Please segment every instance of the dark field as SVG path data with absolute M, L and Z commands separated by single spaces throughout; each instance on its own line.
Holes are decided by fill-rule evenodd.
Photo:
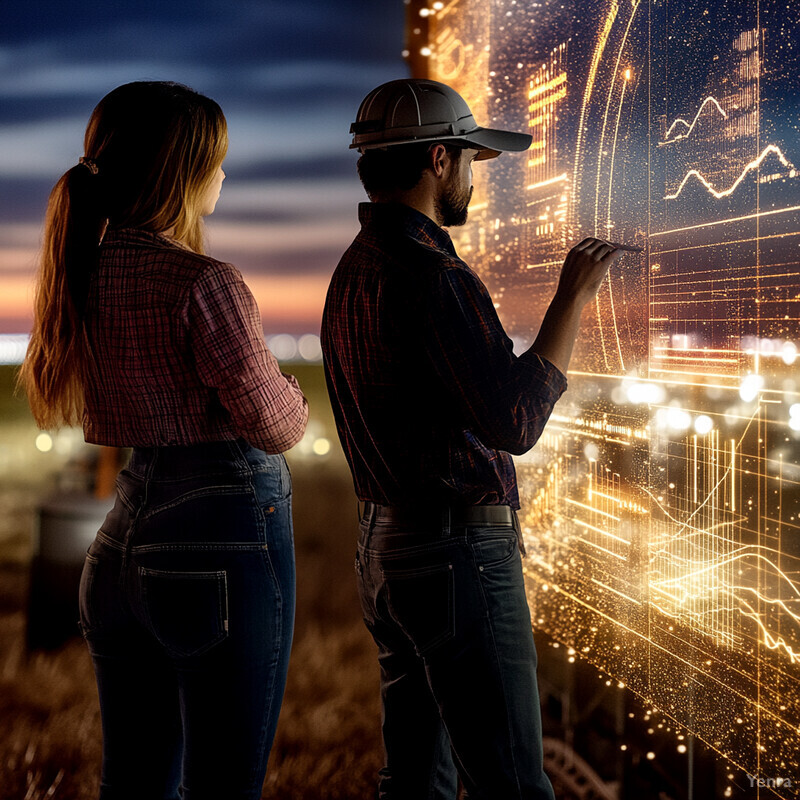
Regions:
M 361 799 L 372 797 L 381 757 L 377 666 L 374 646 L 361 621 L 352 568 L 356 534 L 356 505 L 350 480 L 336 447 L 327 458 L 295 458 L 291 460 L 294 479 L 298 590 L 297 620 L 288 685 L 262 797 L 288 800 L 299 798 Z M 52 476 L 37 465 L 37 453 L 28 454 L 30 474 L 12 464 L 3 472 L 0 499 L 6 527 L 0 540 L 0 800 L 90 800 L 97 796 L 101 750 L 99 711 L 91 663 L 82 640 L 75 638 L 56 650 L 26 653 L 25 636 L 30 539 L 36 499 L 47 491 Z M 23 407 L 9 399 L 8 370 L 2 370 L 2 443 L 9 442 L 6 431 L 31 444 L 35 435 Z M 310 399 L 320 434 L 332 435 L 318 368 L 304 367 L 298 375 Z

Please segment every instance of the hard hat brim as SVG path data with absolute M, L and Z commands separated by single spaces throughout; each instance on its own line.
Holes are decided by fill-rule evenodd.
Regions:
M 350 145 L 350 149 L 357 149 L 361 152 L 372 149 L 385 149 L 419 143 L 450 142 L 471 147 L 480 151 L 475 160 L 483 160 L 497 157 L 501 152 L 518 152 L 526 150 L 531 146 L 532 136 L 528 134 L 487 128 L 477 127 L 467 132 L 447 135 L 439 134 L 416 138 L 410 137 L 405 130 L 396 140 L 388 139 L 382 139 L 371 141 L 364 141 L 362 136 L 360 141 L 355 141 Z

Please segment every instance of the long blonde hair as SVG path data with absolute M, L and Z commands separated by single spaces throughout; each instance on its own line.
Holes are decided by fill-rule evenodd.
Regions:
M 155 232 L 170 231 L 170 236 L 196 251 L 203 253 L 203 200 L 227 152 L 227 124 L 216 102 L 182 85 L 169 82 L 134 82 L 117 87 L 102 99 L 92 113 L 85 135 L 84 158 L 61 177 L 51 192 L 45 221 L 44 238 L 37 282 L 32 336 L 17 382 L 26 391 L 35 420 L 42 429 L 80 423 L 84 406 L 84 378 L 87 355 L 83 319 L 91 276 L 98 262 L 100 242 L 107 226 L 114 228 L 137 228 Z

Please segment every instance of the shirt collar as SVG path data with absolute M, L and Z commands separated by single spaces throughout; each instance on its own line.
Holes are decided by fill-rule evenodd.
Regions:
M 358 212 L 362 228 L 377 227 L 390 227 L 394 229 L 400 229 L 403 233 L 416 240 L 433 247 L 443 250 L 449 254 L 458 257 L 449 234 L 426 215 L 407 205 L 400 203 L 365 203 L 359 203 Z
M 190 249 L 181 243 L 164 234 L 137 228 L 108 228 L 103 238 L 102 245 L 129 245 L 150 246 L 162 248 L 167 247 L 177 247 L 185 250 Z

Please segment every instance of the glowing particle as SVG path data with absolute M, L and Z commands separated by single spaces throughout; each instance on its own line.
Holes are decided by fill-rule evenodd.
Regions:
M 47 432 L 40 432 L 36 438 L 35 443 L 36 448 L 41 452 L 49 452 L 53 447 L 53 439 Z
M 760 375 L 753 374 L 745 376 L 740 385 L 739 392 L 740 398 L 745 402 L 751 402 L 756 399 L 760 391 L 764 385 L 764 378 Z
M 683 754 L 687 752 L 687 748 L 685 744 L 679 744 L 677 748 L 678 752 Z
M 315 440 L 312 446 L 312 449 L 315 454 L 321 456 L 325 455 L 330 451 L 331 447 L 330 441 L 327 438 L 321 437 Z
M 665 392 L 662 386 L 655 383 L 643 383 L 635 382 L 625 387 L 625 392 L 629 402 L 636 404 L 654 404 L 663 402 L 665 398 Z
M 270 350 L 279 361 L 289 361 L 295 358 L 298 353 L 298 343 L 294 336 L 287 334 L 277 334 L 269 338 L 267 343 Z
M 420 53 L 422 56 L 426 57 L 430 56 L 432 52 L 430 48 L 426 46 L 426 47 L 421 48 Z
M 694 428 L 697 433 L 703 435 L 709 433 L 713 428 L 713 420 L 707 415 L 702 414 L 697 417 L 694 422 Z
M 649 751 L 646 756 L 648 760 L 654 760 L 655 758 L 655 753 L 651 751 Z
M 322 357 L 321 341 L 319 336 L 315 334 L 306 334 L 301 336 L 297 342 L 297 350 L 302 359 L 306 361 L 313 362 L 321 361 Z
M 666 419 L 668 427 L 677 431 L 685 431 L 691 426 L 691 415 L 683 409 L 677 406 L 671 406 L 667 412 L 667 419 Z

